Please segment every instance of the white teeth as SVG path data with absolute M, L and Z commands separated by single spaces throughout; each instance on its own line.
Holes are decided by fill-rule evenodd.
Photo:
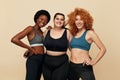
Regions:
M 78 24 L 78 26 L 81 26 L 81 24 Z
M 62 23 L 56 23 L 60 25 Z
M 40 23 L 41 26 L 43 26 L 43 23 Z
M 56 25 L 60 26 L 62 24 L 60 23 L 56 23 Z

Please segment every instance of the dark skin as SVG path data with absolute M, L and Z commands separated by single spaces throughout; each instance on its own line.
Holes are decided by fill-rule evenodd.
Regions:
M 24 53 L 28 53 L 29 51 L 30 55 L 35 54 L 43 54 L 44 52 L 44 46 L 39 46 L 31 47 L 22 41 L 20 40 L 23 39 L 26 35 L 28 39 L 28 41 L 29 41 L 33 39 L 35 35 L 34 32 L 34 28 L 39 36 L 43 36 L 43 33 L 41 29 L 43 27 L 47 24 L 48 19 L 46 15 L 40 15 L 36 22 L 34 26 L 29 26 L 25 28 L 25 29 L 14 36 L 11 40 L 11 42 L 12 42 L 17 45 L 21 47 L 25 48 L 28 50 Z

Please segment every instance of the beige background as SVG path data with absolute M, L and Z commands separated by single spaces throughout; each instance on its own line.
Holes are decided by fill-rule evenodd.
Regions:
M 119 49 L 120 51 L 120 26 L 119 22 L 120 16 L 120 1 L 118 0 L 0 0 L 0 43 L 1 47 L 0 54 L 0 80 L 24 80 L 25 76 L 25 63 L 26 59 L 22 56 L 25 50 L 25 49 L 22 48 L 15 45 L 10 42 L 10 39 L 17 33 L 22 30 L 27 26 L 32 25 L 34 25 L 33 18 L 33 16 L 37 10 L 41 9 L 45 9 L 49 11 L 51 13 L 52 17 L 51 21 L 49 24 L 49 25 L 53 25 L 52 23 L 53 15 L 57 12 L 61 12 L 65 14 L 67 14 L 71 11 L 76 7 L 81 7 L 87 9 L 91 14 L 94 18 L 94 26 L 93 26 L 95 30 L 105 45 L 107 49 L 107 52 L 100 62 L 96 65 L 94 66 L 94 70 L 96 78 L 96 80 L 120 80 L 120 54 Z M 98 50 L 94 44 L 92 46 L 91 52 L 90 50 L 92 57 L 94 57 L 96 55 Z M 26 38 L 22 40 L 25 41 L 26 41 L 27 43 Z

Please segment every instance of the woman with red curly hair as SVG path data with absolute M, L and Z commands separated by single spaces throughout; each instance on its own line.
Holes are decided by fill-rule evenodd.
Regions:
M 84 9 L 80 8 L 76 8 L 75 10 L 68 15 L 68 23 L 70 27 L 70 30 L 73 36 L 73 37 L 70 44 L 71 50 L 70 65 L 68 77 L 69 80 L 79 80 L 80 77 L 83 80 L 95 80 L 95 78 L 93 70 L 93 65 L 94 65 L 102 58 L 106 51 L 106 49 L 104 45 L 96 33 L 93 29 L 92 27 L 93 25 L 93 19 L 91 15 L 90 16 L 89 12 Z M 93 59 L 90 57 L 89 52 L 92 43 L 95 43 L 99 49 L 98 55 Z

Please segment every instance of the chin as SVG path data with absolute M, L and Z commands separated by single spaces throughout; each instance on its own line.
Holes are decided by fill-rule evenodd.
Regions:
M 41 28 L 43 27 L 39 25 L 39 28 Z
M 78 29 L 82 29 L 82 27 L 77 27 Z

